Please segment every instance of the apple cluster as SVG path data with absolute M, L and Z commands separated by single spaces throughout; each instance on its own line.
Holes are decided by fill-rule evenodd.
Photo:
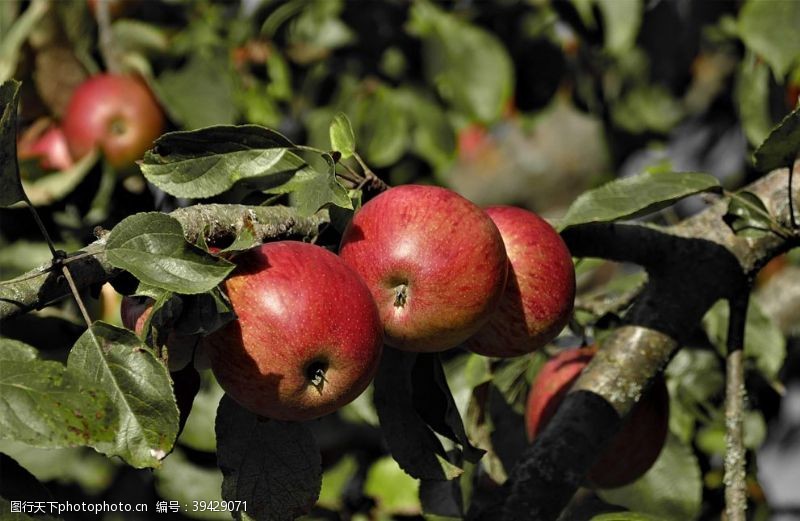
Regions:
M 77 87 L 71 96 L 62 121 L 44 126 L 35 125 L 21 137 L 17 145 L 19 159 L 37 159 L 42 170 L 65 170 L 94 149 L 99 147 L 110 166 L 119 169 L 129 168 L 151 147 L 154 140 L 161 135 L 165 127 L 165 117 L 161 108 L 148 87 L 142 80 L 134 76 L 111 74 L 99 74 L 88 79 Z
M 408 185 L 389 189 L 366 203 L 355 215 L 343 234 L 338 256 L 321 247 L 295 241 L 270 242 L 232 257 L 237 267 L 223 286 L 237 319 L 203 339 L 203 349 L 220 384 L 231 397 L 254 413 L 274 419 L 300 421 L 326 415 L 356 398 L 372 381 L 384 345 L 412 352 L 438 352 L 461 346 L 486 356 L 511 357 L 532 352 L 553 339 L 565 325 L 571 313 L 575 289 L 575 277 L 570 253 L 553 227 L 530 211 L 509 207 L 495 207 L 484 210 L 454 192 L 440 187 Z M 141 315 L 126 312 L 125 325 L 141 332 Z

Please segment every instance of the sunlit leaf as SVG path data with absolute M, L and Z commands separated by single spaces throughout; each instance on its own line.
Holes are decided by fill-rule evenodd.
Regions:
M 183 294 L 203 293 L 216 287 L 235 267 L 232 263 L 201 251 L 186 242 L 180 223 L 172 217 L 159 213 L 152 212 L 136 214 L 125 219 L 112 229 L 107 240 L 106 253 L 109 263 L 129 272 L 148 285 Z
M 560 224 L 561 230 L 573 225 L 593 222 L 603 222 L 634 217 L 654 212 L 688 196 L 702 192 L 721 189 L 718 180 L 711 175 L 699 173 L 646 172 L 635 176 L 614 180 L 598 188 L 586 192 L 579 196 L 571 206 Z
M 798 60 L 800 56 L 800 34 L 797 30 L 798 21 L 800 21 L 800 3 L 791 1 L 750 0 L 745 2 L 739 14 L 738 26 L 740 35 L 746 46 L 755 52 L 771 66 L 776 77 L 783 77 Z
M 97 321 L 80 337 L 70 352 L 67 367 L 107 393 L 115 407 L 119 423 L 115 439 L 91 444 L 100 451 L 110 456 L 119 456 L 134 467 L 157 467 L 173 447 L 178 431 L 178 412 L 168 371 L 164 365 L 131 331 Z
M 352 127 L 348 118 L 344 113 L 337 113 L 332 122 L 329 130 L 332 149 L 339 152 L 342 158 L 346 159 L 352 156 L 355 150 L 355 138 Z
M 117 428 L 117 418 L 109 395 L 100 386 L 58 362 L 39 359 L 37 350 L 20 342 L 8 339 L 0 339 L 0 437 L 39 447 L 66 447 L 102 443 L 113 439 Z

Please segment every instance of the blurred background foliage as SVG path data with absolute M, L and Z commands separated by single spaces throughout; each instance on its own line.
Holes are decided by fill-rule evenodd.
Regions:
M 515 204 L 557 220 L 577 195 L 608 180 L 653 169 L 712 173 L 730 190 L 756 178 L 749 154 L 798 102 L 800 84 L 800 2 L 759 0 L 698 2 L 687 0 L 503 0 L 485 1 L 333 0 L 247 1 L 111 0 L 109 24 L 100 24 L 86 1 L 0 1 L 0 80 L 22 79 L 21 132 L 43 119 L 59 120 L 74 88 L 88 76 L 104 70 L 133 71 L 145 77 L 169 117 L 170 130 L 249 122 L 274 128 L 296 142 L 329 149 L 328 126 L 340 110 L 352 120 L 360 153 L 373 170 L 390 184 L 433 183 L 451 187 L 479 204 Z M 441 490 L 406 476 L 387 454 L 368 395 L 336 414 L 313 423 L 325 470 L 319 503 L 308 519 L 439 519 L 458 516 L 473 495 L 501 484 L 525 444 L 521 415 L 528 386 L 546 354 L 501 363 L 453 351 L 444 367 L 472 441 L 489 451 L 479 466 L 466 469 L 453 490 Z M 626 508 L 664 519 L 720 519 L 724 439 L 722 354 L 727 307 L 716 306 L 667 370 L 672 406 L 670 442 L 653 470 L 628 488 L 582 495 L 572 515 L 577 519 Z M 797 354 L 797 323 L 774 310 L 770 286 L 789 274 L 797 284 L 800 261 L 796 252 L 771 264 L 760 280 L 747 331 L 749 406 L 746 428 L 752 463 L 749 478 L 752 519 L 780 518 L 800 508 L 797 490 L 787 494 L 776 481 L 786 481 L 785 465 L 759 469 L 754 460 L 760 448 L 775 465 L 784 457 L 798 461 L 800 418 L 787 414 L 789 400 L 798 401 L 800 358 Z M 215 465 L 214 413 L 222 391 L 207 373 L 177 448 L 158 471 L 136 471 L 87 449 L 40 450 L 0 440 L 0 448 L 45 483 L 55 498 L 155 503 L 158 499 L 186 501 L 219 499 L 221 475 Z M 66 172 L 45 172 L 33 161 L 21 162 L 26 188 L 62 250 L 74 250 L 91 241 L 95 225 L 109 229 L 127 215 L 141 211 L 168 211 L 188 203 L 159 191 L 136 172 L 115 172 L 94 154 Z M 600 338 L 619 322 L 627 297 L 643 283 L 644 274 L 629 266 L 586 260 L 578 264 L 579 295 L 572 327 L 556 342 L 565 346 Z M 42 347 L 46 358 L 61 359 L 83 329 L 70 302 L 4 324 L 3 334 Z M 0 271 L 7 280 L 49 260 L 49 252 L 24 209 L 0 210 Z M 118 323 L 119 296 L 107 287 L 91 299 L 93 316 Z M 703 199 L 691 198 L 656 215 L 655 222 L 670 223 L 703 207 Z M 197 519 L 225 519 L 228 513 L 185 513 Z M 239 203 L 235 190 L 211 200 Z M 163 514 L 158 518 L 183 519 L 185 514 Z

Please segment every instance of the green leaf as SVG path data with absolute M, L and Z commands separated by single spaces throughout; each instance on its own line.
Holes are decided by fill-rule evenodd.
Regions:
M 405 352 L 386 347 L 384 350 L 380 366 L 374 382 L 374 400 L 381 427 L 391 453 L 402 469 L 411 476 L 420 479 L 454 479 L 463 473 L 462 469 L 450 462 L 440 441 L 415 409 L 412 394 L 412 372 L 417 354 Z
M 330 158 L 325 155 L 320 156 L 329 167 L 324 171 L 316 171 L 294 152 L 298 149 L 293 143 L 277 132 L 255 125 L 217 126 L 189 132 L 174 132 L 163 135 L 156 142 L 154 148 L 146 153 L 141 169 L 148 180 L 169 194 L 179 197 L 204 198 L 215 196 L 227 191 L 240 181 L 247 182 L 250 189 L 272 193 L 294 193 L 297 210 L 307 215 L 330 203 L 350 207 L 346 190 L 336 181 Z
M 611 107 L 613 123 L 627 131 L 636 134 L 648 131 L 653 131 L 661 133 L 667 133 L 678 124 L 684 115 L 682 105 L 665 87 L 648 85 L 635 88 L 629 92 L 618 102 Z
M 547 360 L 546 354 L 538 351 L 531 356 L 523 356 L 505 360 L 494 367 L 492 377 L 493 384 L 516 413 L 524 416 L 528 391 L 536 375 Z
M 605 49 L 614 54 L 628 53 L 634 46 L 641 25 L 644 12 L 644 2 L 640 0 L 595 0 L 603 19 Z
M 182 451 L 176 450 L 166 459 L 161 467 L 154 472 L 156 490 L 161 497 L 168 500 L 178 501 L 182 506 L 181 510 L 182 514 L 193 519 L 208 520 L 231 520 L 231 514 L 226 511 L 209 509 L 205 510 L 192 508 L 195 501 L 202 501 L 209 502 L 222 500 L 221 489 L 223 478 L 218 468 L 205 468 L 188 461 Z
M 514 77 L 513 65 L 507 50 L 495 35 L 450 14 L 428 1 L 413 2 L 410 15 L 409 30 L 423 40 L 426 77 L 434 84 L 441 95 L 459 111 L 482 122 L 491 122 L 499 117 L 513 89 Z
M 571 206 L 560 224 L 562 230 L 570 226 L 592 222 L 603 222 L 639 216 L 654 212 L 688 196 L 707 191 L 716 191 L 720 189 L 719 181 L 711 175 L 699 173 L 646 172 L 635 176 L 612 181 L 598 188 L 586 192 L 579 196 Z
M 350 122 L 348 118 L 345 114 L 340 112 L 336 114 L 329 128 L 331 146 L 333 150 L 338 151 L 344 160 L 352 156 L 355 150 L 355 136 Z
M 668 519 L 694 520 L 699 516 L 702 504 L 702 494 L 703 488 L 700 467 L 691 447 L 680 442 L 670 434 L 661 453 L 651 469 L 637 481 L 624 487 L 597 491 L 598 496 L 608 503 L 625 507 L 634 511 Z
M 360 145 L 368 162 L 374 166 L 379 167 L 389 166 L 399 160 L 406 149 L 408 143 L 409 123 L 409 114 L 403 107 L 396 91 L 382 86 L 372 95 L 364 99 L 357 104 L 355 110 L 356 115 L 355 119 Z
M 766 139 L 756 150 L 754 154 L 754 161 L 756 169 L 763 172 L 767 172 L 775 169 L 788 167 L 793 164 L 800 150 L 800 107 L 798 107 L 781 121 L 769 134 Z
M 0 437 L 39 447 L 64 447 L 95 444 L 113 439 L 117 424 L 114 408 L 108 395 L 73 370 L 58 362 L 40 360 L 36 349 L 15 340 L 0 339 Z
M 666 369 L 667 381 L 670 397 L 670 408 L 669 423 L 670 431 L 674 434 L 684 443 L 691 443 L 695 433 L 695 425 L 698 421 L 705 422 L 709 420 L 705 409 L 715 397 L 720 396 L 723 391 L 725 382 L 718 356 L 709 350 L 703 349 L 692 349 L 683 347 L 670 362 Z
M 404 473 L 395 460 L 390 457 L 384 457 L 375 461 L 368 470 L 364 486 L 364 493 L 376 499 L 379 508 L 382 513 L 409 516 L 419 515 L 422 511 L 418 495 L 419 481 Z
M 119 424 L 115 440 L 92 444 L 96 449 L 109 456 L 118 456 L 136 468 L 157 467 L 173 447 L 178 431 L 178 412 L 169 374 L 166 368 L 132 332 L 97 321 L 78 340 L 69 354 L 68 365 L 70 369 L 107 393 L 116 408 Z
M 216 125 L 228 125 L 235 122 L 238 112 L 235 102 L 233 79 L 227 57 L 222 51 L 209 55 L 194 54 L 192 59 L 181 69 L 168 69 L 160 75 L 154 85 L 156 92 L 162 100 L 171 118 L 190 130 Z
M 800 3 L 792 1 L 749 0 L 745 3 L 740 12 L 738 21 L 739 33 L 746 46 L 753 51 L 769 64 L 777 78 L 781 78 L 787 74 L 800 57 L 800 32 L 796 29 L 800 23 Z
M 36 28 L 41 20 L 54 5 L 45 0 L 33 0 L 22 15 L 17 18 L 0 40 L 0 83 L 11 79 L 17 68 L 20 50 L 30 35 Z M 5 161 L 0 161 L 1 165 Z M 0 188 L 0 193 L 4 192 Z
M 216 452 L 216 440 L 214 422 L 217 409 L 224 392 L 212 375 L 210 370 L 201 372 L 201 387 L 194 400 L 191 411 L 179 439 L 181 444 L 198 451 L 211 452 Z
M 338 181 L 332 171 L 326 172 L 315 170 L 307 165 L 295 171 L 291 177 L 284 181 L 276 177 L 279 184 L 263 191 L 269 194 L 290 194 L 290 202 L 297 210 L 301 216 L 310 216 L 323 207 L 329 204 L 348 209 L 353 208 L 348 192 Z
M 748 53 L 739 66 L 736 77 L 736 83 L 734 94 L 742 126 L 748 140 L 752 145 L 757 146 L 761 144 L 769 134 L 772 124 L 769 109 L 769 69 L 765 62 L 758 60 L 752 53 Z
M 186 242 L 180 223 L 172 217 L 160 213 L 151 212 L 136 214 L 125 219 L 114 227 L 109 235 L 106 246 L 107 261 L 114 266 L 129 272 L 148 285 L 183 294 L 203 293 L 209 291 L 218 285 L 234 269 L 235 265 L 225 260 L 205 253 Z
M 303 423 L 277 421 L 259 417 L 244 409 L 226 396 L 221 400 L 216 418 L 217 460 L 223 474 L 222 497 L 228 501 L 247 501 L 247 515 L 257 519 L 268 519 L 272 521 L 292 520 L 310 510 L 319 496 L 322 476 L 320 453 L 309 427 Z M 233 514 L 237 520 L 244 517 L 240 512 Z
M 459 412 L 447 382 L 440 358 L 438 354 L 420 353 L 412 370 L 412 395 L 415 409 L 431 428 L 439 434 L 461 445 L 464 459 L 472 463 L 477 463 L 485 452 L 473 446 L 467 435 Z
M 156 140 L 154 148 L 146 152 L 141 169 L 148 180 L 169 194 L 179 197 L 205 198 L 224 193 L 240 180 L 275 175 L 289 176 L 305 164 L 300 158 L 288 151 L 296 146 L 279 133 L 256 125 L 216 126 L 197 130 L 166 133 Z
M 726 214 L 723 216 L 723 220 L 731 229 L 736 235 L 751 236 L 757 236 L 769 233 L 773 225 L 773 220 L 768 210 L 760 198 L 752 192 L 742 191 L 731 195 Z
M 358 463 L 353 455 L 345 455 L 334 465 L 326 470 L 323 474 L 320 494 L 317 505 L 330 510 L 339 510 L 342 508 L 343 498 L 347 487 L 351 480 L 355 477 L 359 467 Z
M 756 367 L 767 380 L 774 383 L 778 381 L 778 375 L 786 356 L 786 339 L 779 329 L 770 318 L 766 316 L 754 299 L 750 299 L 747 314 L 745 329 L 744 350 L 745 358 L 754 361 Z M 702 321 L 703 327 L 710 340 L 724 357 L 727 352 L 726 343 L 729 313 L 728 304 L 721 299 L 707 312 Z
M 17 112 L 20 84 L 16 79 L 4 82 L 0 87 L 0 207 L 4 208 L 26 199 L 20 180 L 16 154 L 16 142 Z
M 170 42 L 170 36 L 166 29 L 153 24 L 130 18 L 122 18 L 114 21 L 111 27 L 114 42 L 120 52 L 127 53 L 152 54 L 162 54 L 169 52 Z

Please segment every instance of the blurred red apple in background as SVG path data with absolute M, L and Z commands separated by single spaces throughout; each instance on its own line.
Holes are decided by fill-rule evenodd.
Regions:
M 489 207 L 486 212 L 498 228 L 503 239 L 510 266 L 505 291 L 497 309 L 483 328 L 465 343 L 465 347 L 479 354 L 498 357 L 509 357 L 518 356 L 538 349 L 555 338 L 567 323 L 572 311 L 575 294 L 575 274 L 570 252 L 555 229 L 534 213 L 523 209 L 506 206 Z
M 502 240 L 496 226 L 479 207 L 452 191 L 434 186 L 405 185 L 389 189 L 364 205 L 356 214 L 344 233 L 339 255 L 362 276 L 377 302 L 386 335 L 386 344 L 409 351 L 428 352 L 440 351 L 455 347 L 477 331 L 495 309 L 505 286 L 508 262 Z
M 108 162 L 117 169 L 132 166 L 164 131 L 165 117 L 157 101 L 143 81 L 133 76 L 102 74 L 90 78 L 80 85 L 72 95 L 63 120 L 63 130 L 73 156 L 78 159 L 89 153 L 94 147 L 100 147 Z
M 358 397 L 370 383 L 377 368 L 382 348 L 383 335 L 377 309 L 368 289 L 358 275 L 337 256 L 321 247 L 299 242 L 285 241 L 265 244 L 234 257 L 237 268 L 224 284 L 225 291 L 238 318 L 207 337 L 205 343 L 214 373 L 223 389 L 239 404 L 256 414 L 283 421 L 301 421 L 313 419 L 332 412 Z

